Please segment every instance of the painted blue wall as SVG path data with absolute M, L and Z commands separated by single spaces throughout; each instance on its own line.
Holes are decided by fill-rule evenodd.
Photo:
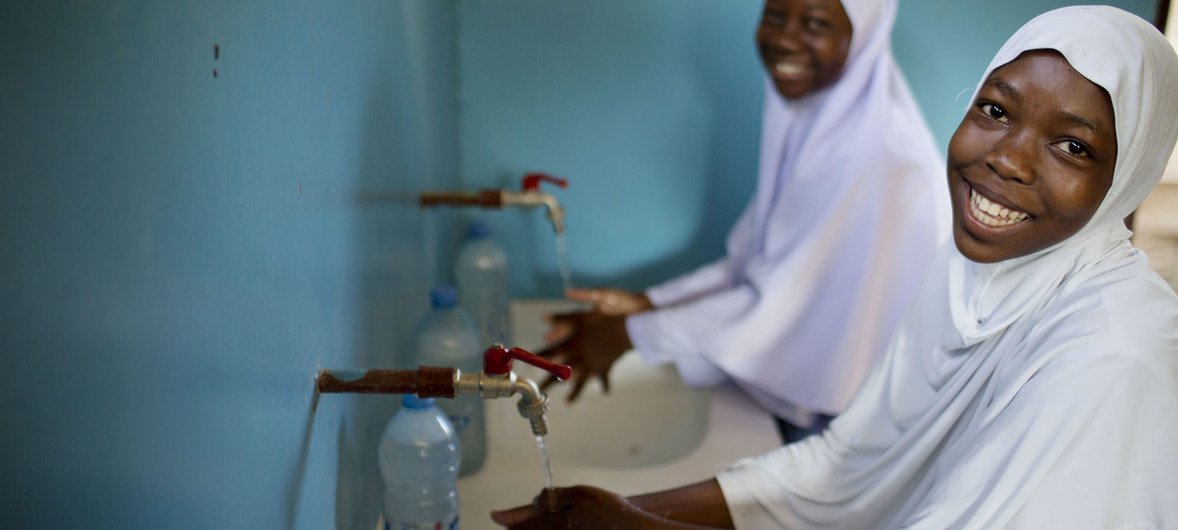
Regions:
M 122 2 L 5 2 L 0 11 L 0 342 L 5 370 L 0 451 L 0 528 L 241 528 L 372 529 L 381 490 L 375 468 L 375 444 L 395 398 L 325 396 L 312 414 L 313 374 L 318 367 L 370 367 L 409 363 L 397 352 L 428 301 L 424 288 L 434 268 L 414 193 L 423 186 L 452 184 L 457 175 L 454 4 L 430 0 L 329 2 L 212 0 L 180 3 L 139 0 Z
M 469 187 L 514 186 L 519 174 L 532 170 L 548 171 L 571 179 L 569 190 L 555 191 L 567 208 L 568 246 L 576 285 L 606 284 L 638 289 L 720 257 L 727 231 L 751 195 L 755 178 L 763 84 L 752 41 L 761 0 L 679 0 L 564 2 L 541 0 L 468 0 L 460 4 L 463 182 Z M 980 73 L 1006 37 L 1035 14 L 1073 2 L 1046 0 L 996 0 L 984 2 L 945 2 L 941 0 L 902 0 L 894 38 L 896 54 L 942 148 L 955 128 L 969 97 L 957 95 L 974 86 Z M 463 213 L 459 215 L 487 218 L 497 230 L 513 261 L 512 289 L 517 296 L 554 296 L 561 291 L 551 232 L 538 212 Z M 1111 2 L 1152 20 L 1158 3 L 1153 0 L 1121 0 Z
M 750 40 L 760 2 L 687 0 L 552 2 L 537 0 L 358 0 L 346 3 L 262 0 L 189 2 L 23 2 L 0 4 L 0 345 L 5 367 L 0 458 L 0 528 L 372 528 L 380 489 L 373 458 L 381 426 L 395 407 L 395 398 L 324 396 L 313 411 L 311 374 L 319 367 L 408 366 L 403 345 L 426 303 L 424 286 L 447 278 L 460 212 L 418 212 L 413 199 L 420 188 L 510 185 L 525 170 L 546 170 L 572 179 L 570 190 L 557 192 L 569 210 L 569 245 L 578 284 L 615 283 L 637 288 L 720 255 L 724 235 L 753 188 L 761 83 Z M 943 144 L 965 103 L 955 100 L 1007 34 L 1031 14 L 1059 4 L 1040 0 L 967 3 L 905 0 L 897 32 L 897 50 Z M 518 295 L 554 295 L 558 288 L 552 237 L 539 212 L 481 212 L 495 224 L 516 265 L 513 287 Z M 1142 15 L 1152 15 L 1153 1 L 1120 2 Z
M 752 46 L 752 31 L 759 14 L 760 0 L 711 1 L 695 0 L 556 2 L 541 0 L 468 1 L 461 3 L 460 26 L 463 179 L 470 187 L 517 186 L 519 174 L 538 169 L 570 179 L 568 190 L 553 190 L 567 209 L 567 241 L 576 285 L 615 284 L 636 288 L 687 270 L 722 253 L 724 236 L 751 193 L 755 175 L 760 113 L 759 74 Z M 561 287 L 552 232 L 539 211 L 482 213 L 496 229 L 512 260 L 512 290 L 518 296 L 558 296 Z

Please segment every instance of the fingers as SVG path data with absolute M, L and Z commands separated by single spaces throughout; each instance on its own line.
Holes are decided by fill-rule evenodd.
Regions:
M 566 340 L 553 344 L 547 346 L 534 354 L 538 356 L 547 359 L 559 358 L 565 355 L 568 341 L 566 338 Z
M 506 510 L 492 511 L 490 515 L 492 520 L 497 524 L 506 527 L 514 526 L 541 515 L 534 505 L 526 505 Z
M 565 401 L 571 404 L 577 400 L 581 392 L 589 379 L 588 375 L 583 371 L 578 373 L 575 377 L 574 385 L 572 390 Z
M 531 504 L 504 510 L 493 510 L 490 514 L 492 521 L 506 527 L 546 528 L 551 526 L 552 520 L 544 519 L 567 505 L 567 501 L 563 500 L 565 487 L 554 490 L 544 489 L 533 500 Z
M 542 338 L 543 342 L 546 344 L 557 342 L 568 338 L 573 332 L 575 328 L 572 324 L 567 321 L 552 322 L 549 328 Z
M 597 302 L 601 295 L 599 289 L 585 289 L 571 288 L 564 291 L 567 298 L 574 301 L 594 303 Z
M 564 507 L 563 496 L 564 488 L 556 489 L 546 489 L 540 492 L 533 500 L 532 505 L 538 512 L 548 514 L 554 514 L 560 509 Z
M 548 387 L 549 387 L 553 384 L 559 380 L 553 375 L 548 375 L 546 379 L 542 382 L 540 386 L 540 390 L 546 392 Z

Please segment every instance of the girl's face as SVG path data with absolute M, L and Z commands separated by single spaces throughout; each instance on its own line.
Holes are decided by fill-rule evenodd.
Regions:
M 756 34 L 756 43 L 764 66 L 780 95 L 787 99 L 795 99 L 830 85 L 836 80 L 846 61 L 852 33 L 851 23 L 839 0 L 766 0 L 762 18 Z
M 1028 255 L 1063 241 L 1080 230 L 1094 214 L 1111 185 L 1117 150 L 1113 109 L 1107 92 L 1075 71 L 1057 51 L 1031 51 L 992 72 L 950 141 L 948 152 L 948 177 L 952 203 L 955 243 L 962 254 L 973 261 L 987 263 Z

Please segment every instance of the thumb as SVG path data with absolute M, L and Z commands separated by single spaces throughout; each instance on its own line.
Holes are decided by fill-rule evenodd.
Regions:
M 506 510 L 493 510 L 490 514 L 492 521 L 502 526 L 507 527 L 513 526 L 524 522 L 539 515 L 534 506 L 528 505 Z
M 595 289 L 590 289 L 570 288 L 565 291 L 565 295 L 568 299 L 580 302 L 594 302 L 601 297 L 600 293 Z

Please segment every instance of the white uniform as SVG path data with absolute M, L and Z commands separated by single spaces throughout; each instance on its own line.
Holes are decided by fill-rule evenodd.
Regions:
M 843 0 L 854 30 L 846 64 L 836 84 L 798 100 L 786 101 L 767 83 L 757 191 L 728 237 L 726 258 L 646 291 L 658 310 L 629 316 L 626 325 L 635 349 L 650 363 L 675 362 L 688 384 L 705 385 L 732 378 L 770 412 L 805 427 L 809 412 L 833 414 L 842 410 L 867 371 L 884 349 L 938 246 L 948 238 L 950 212 L 941 156 L 891 52 L 891 32 L 896 10 L 896 0 Z
M 825 433 L 757 458 L 743 460 L 717 476 L 738 528 L 938 529 L 973 528 L 1162 529 L 1178 526 L 1178 298 L 1130 243 L 1122 221 L 1159 181 L 1178 132 L 1178 58 L 1162 35 L 1140 18 L 1112 7 L 1067 7 L 1036 17 L 1010 38 L 982 77 L 1028 50 L 1057 49 L 1080 74 L 1107 90 L 1113 102 L 1118 151 L 1112 186 L 1091 221 L 1074 236 L 1053 247 L 1028 256 L 986 265 L 970 262 L 950 244 L 942 251 L 884 358 L 843 413 Z

